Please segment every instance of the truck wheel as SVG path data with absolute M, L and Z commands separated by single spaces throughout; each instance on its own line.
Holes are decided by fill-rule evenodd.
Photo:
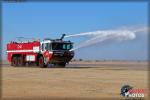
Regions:
M 15 66 L 13 64 L 13 58 L 11 61 L 11 66 Z
M 36 66 L 39 66 L 39 61 L 40 60 L 36 61 L 36 64 L 35 62 Z
M 44 63 L 44 59 L 45 58 L 41 57 L 39 59 L 39 66 L 42 68 L 44 68 L 48 66 L 45 64 Z
M 13 57 L 12 60 L 12 66 L 16 66 L 14 67 L 18 66 L 18 64 L 17 57 Z
M 24 66 L 25 64 L 24 60 L 21 56 L 19 57 L 18 58 L 18 65 L 20 66 Z
M 66 64 L 67 63 L 59 63 L 55 65 L 59 68 L 65 68 Z

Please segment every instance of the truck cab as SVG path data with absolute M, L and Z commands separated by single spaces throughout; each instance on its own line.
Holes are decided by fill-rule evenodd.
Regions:
M 44 58 L 44 63 L 45 65 L 50 64 L 54 64 L 59 66 L 63 66 L 62 67 L 66 65 L 66 63 L 70 63 L 68 62 L 73 58 L 74 54 L 74 51 L 70 50 L 73 48 L 73 43 L 69 41 L 64 41 L 60 39 L 56 39 L 54 40 L 50 39 L 46 39 L 41 42 L 40 51 L 42 54 Z M 39 62 L 40 64 L 40 61 Z

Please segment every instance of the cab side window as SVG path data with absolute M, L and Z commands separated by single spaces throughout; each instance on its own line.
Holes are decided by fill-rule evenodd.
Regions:
M 49 50 L 52 50 L 52 44 L 49 44 Z
M 42 51 L 44 51 L 44 44 L 42 44 Z
M 49 50 L 49 47 L 47 42 L 45 45 L 45 50 Z

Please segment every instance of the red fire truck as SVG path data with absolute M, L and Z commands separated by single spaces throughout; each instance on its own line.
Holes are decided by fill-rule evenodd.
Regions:
M 63 39 L 65 35 L 64 33 L 63 36 L 59 39 L 45 39 L 42 41 L 37 41 L 39 40 L 34 41 L 30 41 L 26 42 L 25 41 L 17 42 L 14 41 L 7 44 L 7 58 L 10 63 L 11 61 L 11 65 L 14 66 L 25 66 L 27 62 L 28 64 L 33 63 L 34 63 L 38 66 L 43 67 L 41 68 L 47 67 L 48 64 L 52 64 L 56 65 L 60 67 L 65 67 L 66 63 L 70 63 L 69 62 L 74 56 L 74 51 L 70 49 L 74 48 L 73 47 L 73 43 L 70 41 L 64 41 Z

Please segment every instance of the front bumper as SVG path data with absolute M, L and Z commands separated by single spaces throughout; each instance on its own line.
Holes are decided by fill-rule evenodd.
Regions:
M 52 64 L 59 63 L 68 63 L 74 56 L 74 52 L 53 52 L 52 58 L 50 59 L 49 63 L 54 63 Z
M 74 56 L 53 56 L 49 63 L 68 63 L 73 57 Z

